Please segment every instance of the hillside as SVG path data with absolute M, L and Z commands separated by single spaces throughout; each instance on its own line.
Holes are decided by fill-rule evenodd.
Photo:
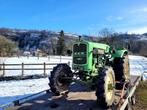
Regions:
M 48 54 L 57 54 L 52 52 L 56 50 L 57 41 L 60 33 L 46 30 L 30 30 L 20 29 L 16 29 L 0 28 L 0 35 L 2 35 L 9 39 L 10 39 L 13 41 L 15 41 L 21 51 L 35 51 L 38 49 L 39 49 Z M 137 34 L 118 33 L 112 33 L 114 34 L 109 34 L 109 37 L 100 37 L 94 36 L 82 35 L 83 39 L 92 41 L 97 42 L 107 43 L 112 46 L 117 48 L 124 47 L 129 49 L 131 53 L 136 54 L 140 54 L 146 56 L 147 56 L 147 49 L 146 51 L 147 43 L 147 33 L 141 35 Z M 77 40 L 79 35 L 71 33 L 68 33 L 64 32 L 64 34 L 65 38 L 64 38 L 67 49 L 71 49 L 72 48 L 72 44 Z
M 0 35 L 2 35 L 6 37 L 11 40 L 16 42 L 20 50 L 25 51 L 36 51 L 38 49 L 45 51 L 47 53 L 52 54 L 55 47 L 56 46 L 59 35 L 59 32 L 55 32 L 43 30 L 42 31 L 38 30 L 25 30 L 11 29 L 1 28 L 0 31 Z M 70 46 L 72 42 L 74 41 L 72 40 L 75 40 L 77 36 L 73 34 L 68 34 L 68 33 L 66 34 L 65 32 L 65 41 L 67 46 Z M 70 48 L 72 47 L 68 47 Z

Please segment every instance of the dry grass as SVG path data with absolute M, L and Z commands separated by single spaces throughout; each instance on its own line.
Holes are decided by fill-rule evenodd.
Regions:
M 135 107 L 141 110 L 147 110 L 147 81 L 143 82 L 140 82 L 139 86 L 137 87 L 136 94 L 136 103 Z

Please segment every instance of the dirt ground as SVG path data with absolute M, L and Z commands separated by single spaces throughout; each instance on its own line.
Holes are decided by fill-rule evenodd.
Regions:
M 6 110 L 101 110 L 98 106 L 96 100 L 95 91 L 90 91 L 86 88 L 77 86 L 78 85 L 72 85 L 77 87 L 71 87 L 76 89 L 74 90 L 73 88 L 71 92 L 69 92 L 68 97 L 66 95 L 58 96 L 54 96 L 51 92 L 42 96 L 38 98 L 27 102 L 19 106 L 11 107 Z

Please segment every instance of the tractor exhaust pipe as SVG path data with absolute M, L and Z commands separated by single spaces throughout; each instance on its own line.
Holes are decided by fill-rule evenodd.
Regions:
M 79 36 L 79 41 L 81 41 L 81 36 Z

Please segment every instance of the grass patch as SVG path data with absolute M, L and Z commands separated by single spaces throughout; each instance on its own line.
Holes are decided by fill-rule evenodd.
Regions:
M 142 108 L 143 109 L 147 109 L 147 81 L 143 81 L 145 82 L 141 81 L 137 87 L 135 94 L 136 94 L 136 107 Z

